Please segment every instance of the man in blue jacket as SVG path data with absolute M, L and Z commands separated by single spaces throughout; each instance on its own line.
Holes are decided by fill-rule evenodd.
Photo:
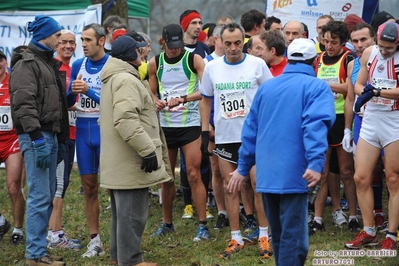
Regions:
M 244 179 L 253 165 L 257 164 L 256 191 L 262 193 L 265 211 L 271 227 L 276 265 L 304 265 L 308 251 L 308 236 L 307 211 L 308 189 L 314 186 L 319 182 L 325 161 L 325 155 L 328 146 L 327 139 L 327 133 L 335 120 L 334 97 L 328 85 L 315 77 L 314 64 L 317 55 L 313 41 L 305 39 L 295 39 L 288 48 L 288 64 L 281 75 L 262 84 L 255 97 L 248 115 L 244 123 L 242 134 L 242 142 L 239 152 L 238 168 L 232 175 L 228 188 L 230 192 L 239 190 Z

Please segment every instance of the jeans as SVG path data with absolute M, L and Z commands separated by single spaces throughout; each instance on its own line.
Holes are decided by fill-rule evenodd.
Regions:
M 46 145 L 51 151 L 51 162 L 50 167 L 44 170 L 36 167 L 33 145 L 29 135 L 25 133 L 18 135 L 18 139 L 22 156 L 23 154 L 26 170 L 26 180 L 28 187 L 28 193 L 26 213 L 26 259 L 37 259 L 47 255 L 47 241 L 46 241 L 48 222 L 52 212 L 53 207 L 52 202 L 55 194 L 56 184 L 56 171 L 57 161 L 58 141 L 56 135 L 52 132 L 48 132 L 42 131 L 42 134 L 46 141 Z
M 135 265 L 143 262 L 141 243 L 143 233 L 148 216 L 149 200 L 148 188 L 142 189 L 120 190 L 110 190 L 111 202 L 111 226 L 110 241 L 111 261 L 118 261 L 118 265 Z
M 307 198 L 308 194 L 280 194 L 262 193 L 262 197 L 265 211 L 271 228 L 272 240 L 275 262 L 277 266 L 284 266 L 288 265 L 293 266 L 304 266 L 309 248 L 307 216 Z

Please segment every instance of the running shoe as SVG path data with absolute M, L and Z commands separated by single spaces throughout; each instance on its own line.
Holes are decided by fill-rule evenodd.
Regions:
M 199 225 L 197 230 L 197 234 L 193 239 L 194 242 L 204 241 L 209 239 L 210 238 L 210 234 L 207 226 L 203 225 Z
M 23 245 L 25 243 L 24 236 L 20 234 L 16 233 L 12 233 L 14 234 L 12 235 L 10 240 L 11 244 L 16 245 Z
M 194 210 L 192 205 L 190 204 L 188 205 L 186 205 L 184 211 L 184 215 L 183 213 L 182 218 L 187 219 L 192 219 L 194 214 Z
M 105 254 L 103 246 L 103 243 L 100 241 L 98 236 L 94 237 L 96 238 L 91 239 L 90 243 L 87 246 L 87 250 L 82 256 L 84 259 L 85 257 L 89 258 L 97 256 L 101 256 Z
M 363 229 L 356 237 L 355 239 L 346 243 L 345 244 L 346 247 L 352 249 L 359 249 L 363 247 L 370 246 L 374 246 L 378 245 L 378 239 L 377 235 L 373 236 L 367 234 Z
M 242 237 L 244 242 L 246 243 L 244 244 L 248 244 L 250 245 L 254 244 L 258 242 L 259 234 L 259 228 L 254 229 L 251 233 L 243 235 L 243 237 Z
M 214 217 L 209 210 L 207 206 L 206 213 L 206 218 L 209 219 L 213 219 Z
M 375 227 L 377 231 L 379 231 L 383 229 L 384 227 L 385 218 L 384 217 L 384 213 L 380 212 L 379 213 L 375 213 L 374 217 Z
M 382 241 L 381 246 L 381 250 L 396 250 L 397 248 L 397 242 L 394 240 L 388 237 L 387 237 Z
M 229 221 L 227 217 L 223 214 L 221 214 L 223 213 L 219 214 L 215 225 L 214 228 L 214 230 L 220 230 L 224 228 L 225 226 L 229 226 Z
M 337 226 L 341 227 L 344 224 L 348 224 L 347 215 L 340 209 L 336 211 L 332 214 L 334 224 Z
M 4 236 L 10 229 L 11 227 L 11 225 L 6 219 L 5 222 L 1 227 L 0 225 L 0 242 Z
M 349 226 L 349 230 L 352 232 L 356 232 L 361 230 L 361 226 L 358 221 L 357 219 L 351 219 L 348 226 Z
M 256 221 L 252 219 L 248 219 L 244 227 L 244 233 L 251 234 L 257 229 L 257 225 Z
M 59 236 L 57 240 L 50 239 L 50 240 L 47 245 L 48 248 L 51 249 L 56 248 L 60 248 L 78 251 L 82 248 L 82 244 L 78 243 L 75 242 L 64 234 L 59 235 Z
M 166 235 L 167 234 L 172 233 L 174 232 L 174 228 L 173 224 L 172 227 L 168 227 L 165 222 L 162 222 L 161 226 L 152 234 L 153 237 L 157 237 Z
M 318 222 L 314 221 L 312 221 L 309 225 L 308 232 L 309 236 L 311 236 L 315 234 L 316 232 L 321 231 L 325 231 L 325 228 L 323 223 L 319 224 Z
M 273 254 L 272 247 L 271 249 L 270 243 L 267 237 L 263 237 L 258 240 L 259 252 L 260 257 L 265 258 L 265 259 L 269 258 L 274 255 Z
M 224 251 L 220 253 L 219 257 L 225 259 L 229 259 L 231 255 L 238 252 L 244 248 L 245 244 L 243 243 L 242 245 L 238 244 L 238 243 L 236 240 L 232 239 L 229 243 L 227 247 Z

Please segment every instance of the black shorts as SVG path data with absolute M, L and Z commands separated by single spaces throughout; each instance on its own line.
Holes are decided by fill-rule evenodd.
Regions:
M 330 146 L 337 146 L 341 145 L 344 134 L 345 122 L 344 114 L 337 114 L 336 116 L 336 120 L 332 127 L 328 132 L 328 142 Z
M 222 144 L 216 144 L 216 149 L 215 147 L 214 153 L 220 158 L 227 161 L 232 163 L 237 164 L 238 160 L 238 151 L 241 145 L 241 141 L 240 143 Z
M 168 149 L 169 148 L 178 148 L 190 143 L 196 140 L 200 137 L 201 133 L 201 127 L 199 126 L 196 126 L 192 127 L 185 127 L 179 128 L 167 127 L 163 127 L 164 134 L 166 139 Z

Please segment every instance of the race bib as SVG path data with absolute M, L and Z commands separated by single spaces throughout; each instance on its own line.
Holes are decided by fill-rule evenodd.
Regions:
M 76 111 L 68 111 L 69 119 L 69 125 L 75 127 L 76 127 L 76 118 L 77 116 Z
M 387 89 L 393 89 L 397 87 L 397 81 L 393 79 L 379 78 L 373 78 L 371 82 L 371 85 L 376 88 Z M 373 102 L 371 103 L 382 105 L 393 105 L 395 100 L 381 97 L 373 97 L 371 101 Z
M 340 82 L 339 83 L 339 78 L 337 77 L 330 77 L 326 78 L 320 78 L 328 84 L 339 84 Z M 334 98 L 335 100 L 339 100 L 342 94 L 340 93 L 333 92 Z
M 186 95 L 186 89 L 176 89 L 174 90 L 165 92 L 162 96 L 162 99 L 167 102 L 168 102 L 173 98 L 179 98 L 182 96 Z M 182 111 L 186 110 L 186 107 L 184 103 L 182 103 L 170 109 L 169 108 L 167 105 L 165 108 L 166 111 L 173 112 Z
M 245 117 L 247 114 L 247 109 L 245 103 L 245 91 L 238 91 L 234 92 L 224 93 L 219 96 L 220 100 L 220 108 L 221 116 L 225 119 L 230 119 L 238 117 Z
M 99 114 L 99 106 L 94 100 L 87 96 L 83 94 L 80 94 L 80 100 L 78 104 L 79 105 L 78 112 L 82 113 L 81 114 L 80 116 L 87 114 L 87 115 L 98 114 Z
M 13 124 L 11 114 L 11 107 L 9 106 L 0 106 L 0 131 L 11 131 L 13 128 Z

